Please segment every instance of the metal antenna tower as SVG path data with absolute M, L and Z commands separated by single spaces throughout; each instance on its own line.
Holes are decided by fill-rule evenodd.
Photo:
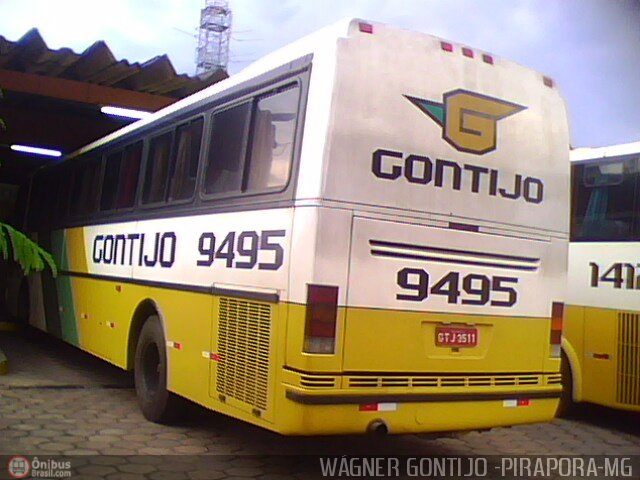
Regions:
M 201 17 L 199 31 L 199 38 L 197 50 L 197 66 L 196 73 L 200 74 L 221 69 L 227 71 L 229 56 L 229 46 L 231 31 L 232 17 L 232 13 L 227 0 L 206 0 L 205 8 L 201 9 Z

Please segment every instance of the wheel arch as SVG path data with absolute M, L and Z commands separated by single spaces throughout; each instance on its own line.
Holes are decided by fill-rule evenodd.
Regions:
M 572 398 L 574 402 L 580 402 L 582 397 L 582 378 L 579 358 L 575 350 L 569 341 L 564 338 L 563 337 L 561 346 L 562 348 L 562 352 L 567 359 L 569 364 L 572 381 Z
M 148 318 L 153 315 L 157 315 L 166 334 L 163 320 L 160 309 L 154 300 L 147 298 L 139 303 L 134 312 L 129 330 L 127 344 L 126 370 L 130 371 L 134 369 L 135 355 L 137 345 L 143 325 Z

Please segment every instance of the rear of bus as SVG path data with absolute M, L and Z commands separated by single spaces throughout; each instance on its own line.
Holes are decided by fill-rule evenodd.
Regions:
M 319 434 L 376 432 L 403 433 L 478 429 L 552 420 L 560 397 L 559 349 L 567 254 L 569 201 L 569 137 L 564 103 L 553 81 L 537 72 L 479 50 L 381 24 L 352 21 L 347 36 L 338 40 L 334 66 L 314 57 L 296 197 L 292 239 L 288 322 L 278 405 L 281 422 L 277 429 L 285 433 Z

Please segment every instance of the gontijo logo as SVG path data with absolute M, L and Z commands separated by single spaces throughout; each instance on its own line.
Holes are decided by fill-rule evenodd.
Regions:
M 495 150 L 497 143 L 497 121 L 525 109 L 526 107 L 492 97 L 460 89 L 447 92 L 443 96 L 443 104 L 407 95 L 405 97 L 443 128 L 443 138 L 457 150 L 480 155 Z

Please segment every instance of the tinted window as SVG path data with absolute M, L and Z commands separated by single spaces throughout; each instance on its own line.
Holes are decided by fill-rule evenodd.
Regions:
M 70 203 L 70 211 L 73 216 L 89 214 L 97 210 L 99 195 L 100 178 L 101 168 L 101 162 L 95 159 L 84 162 L 76 168 L 72 185 Z
M 103 180 L 101 201 L 100 206 L 100 210 L 110 210 L 115 208 L 118 183 L 123 154 L 123 152 L 121 151 L 108 155 L 106 158 L 105 171 Z
M 41 222 L 41 227 L 50 228 L 54 226 L 55 202 L 60 192 L 60 177 L 59 170 L 54 168 L 55 169 L 48 170 L 44 182 L 44 188 L 40 200 L 39 209 L 42 217 Z
M 171 152 L 172 136 L 172 132 L 168 132 L 160 136 L 153 138 L 150 143 L 149 154 L 147 158 L 147 162 L 143 193 L 143 203 L 155 203 L 164 201 L 165 197 Z
M 214 115 L 204 188 L 205 194 L 213 194 L 240 191 L 242 184 L 242 174 L 244 166 L 244 158 L 246 135 L 251 107 L 251 103 L 244 103 Z
M 252 123 L 250 157 L 248 175 L 245 190 L 250 191 L 259 191 L 274 188 L 284 187 L 288 181 L 292 158 L 298 105 L 299 88 L 295 86 L 275 94 L 268 95 L 257 100 Z
M 171 177 L 171 183 L 169 193 L 169 200 L 177 200 L 190 198 L 193 194 L 195 188 L 202 135 L 203 120 L 201 118 L 187 124 L 179 126 L 176 131 L 176 139 L 174 151 L 174 158 L 172 162 L 173 170 Z
M 121 165 L 119 171 L 116 202 L 116 208 L 131 208 L 134 204 L 139 176 L 142 155 L 143 143 L 140 141 L 125 148 Z
M 571 232 L 572 240 L 583 241 L 625 240 L 633 238 L 634 232 L 638 231 L 638 217 L 636 204 L 638 184 L 638 159 L 620 161 L 612 161 L 575 165 L 572 170 L 572 219 Z
M 70 193 L 71 177 L 69 169 L 64 167 L 60 170 L 58 170 L 59 177 L 58 178 L 58 186 L 57 193 L 52 203 L 53 213 L 52 215 L 54 223 L 58 224 L 62 224 L 66 221 L 67 217 Z
M 28 217 L 28 226 L 30 230 L 35 231 L 39 230 L 42 226 L 43 219 L 46 218 L 46 212 L 43 212 L 43 206 L 45 203 L 45 182 L 48 172 L 41 171 L 34 177 L 29 194 Z

